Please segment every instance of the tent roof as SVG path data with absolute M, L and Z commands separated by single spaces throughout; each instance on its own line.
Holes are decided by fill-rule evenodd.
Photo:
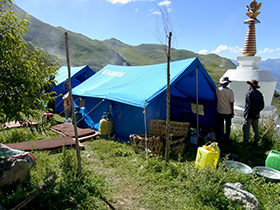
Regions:
M 92 77 L 73 89 L 73 95 L 88 97 L 107 98 L 105 99 L 117 101 L 139 107 L 144 107 L 148 105 L 152 99 L 165 91 L 167 87 L 167 64 L 165 63 L 160 64 L 141 66 L 125 66 L 107 65 Z M 187 97 L 195 97 L 196 93 L 195 89 L 196 85 L 195 73 L 197 67 L 199 72 L 198 80 L 199 85 L 199 99 L 214 100 L 214 91 L 216 86 L 198 59 L 199 58 L 192 58 L 183 60 L 171 62 L 170 65 L 170 80 L 171 96 Z
M 59 68 L 57 72 L 58 73 L 55 78 L 56 82 L 57 80 L 57 85 L 58 85 L 64 82 L 68 77 L 68 68 L 67 66 L 63 66 Z M 86 65 L 77 67 L 72 67 L 70 68 L 71 72 L 71 77 L 75 76 L 77 74 L 82 70 L 88 66 Z

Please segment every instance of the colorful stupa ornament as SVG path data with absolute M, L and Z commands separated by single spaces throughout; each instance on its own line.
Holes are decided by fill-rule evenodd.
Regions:
M 243 55 L 246 56 L 254 56 L 256 53 L 256 47 L 255 28 L 255 23 L 260 23 L 260 22 L 257 18 L 257 16 L 261 13 L 257 11 L 260 9 L 260 8 L 262 4 L 260 3 L 258 3 L 254 0 L 250 3 L 250 6 L 247 5 L 246 7 L 249 12 L 245 14 L 250 18 L 244 21 L 245 24 L 249 24 L 243 49 Z

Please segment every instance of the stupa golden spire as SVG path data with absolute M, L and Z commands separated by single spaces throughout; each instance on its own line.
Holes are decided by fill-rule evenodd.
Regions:
M 256 45 L 255 28 L 255 24 L 260 22 L 257 18 L 257 16 L 261 13 L 257 11 L 260 9 L 260 8 L 262 4 L 260 3 L 258 3 L 254 0 L 250 3 L 250 6 L 247 5 L 246 7 L 248 11 L 249 12 L 245 14 L 250 18 L 244 21 L 245 24 L 249 24 L 243 49 L 243 55 L 246 56 L 254 56 L 256 53 Z

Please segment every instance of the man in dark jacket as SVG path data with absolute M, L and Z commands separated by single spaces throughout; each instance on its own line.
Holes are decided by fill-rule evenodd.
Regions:
M 247 81 L 247 84 L 249 84 L 249 89 L 246 94 L 245 101 L 244 119 L 243 128 L 243 141 L 246 145 L 247 144 L 249 139 L 250 130 L 251 124 L 252 126 L 255 143 L 257 144 L 259 140 L 259 131 L 258 120 L 260 117 L 260 112 L 264 107 L 264 101 L 262 93 L 258 90 L 257 89 L 261 87 L 258 84 L 258 80 L 252 79 L 251 81 Z

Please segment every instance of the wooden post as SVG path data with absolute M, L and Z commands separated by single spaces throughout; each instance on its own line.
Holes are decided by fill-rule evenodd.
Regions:
M 65 32 L 65 36 L 66 50 L 66 55 L 68 71 L 68 81 L 69 95 L 71 103 L 72 113 L 73 122 L 75 135 L 76 150 L 78 166 L 78 175 L 80 176 L 82 173 L 81 159 L 80 152 L 78 137 L 77 126 L 76 118 L 74 108 L 73 98 L 72 96 L 71 79 L 70 61 L 69 57 L 68 40 L 68 34 L 69 33 Z
M 165 161 L 167 162 L 169 161 L 170 145 L 170 56 L 171 38 L 172 34 L 173 33 L 169 32 L 168 41 L 167 62 L 167 81 L 166 98 L 166 134 L 166 142 L 165 157 Z

